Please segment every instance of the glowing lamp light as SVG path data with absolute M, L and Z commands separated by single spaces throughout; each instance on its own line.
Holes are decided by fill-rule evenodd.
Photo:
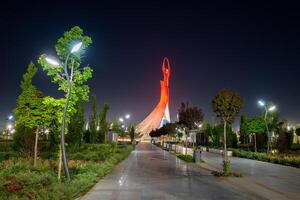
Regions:
M 130 114 L 126 114 L 125 118 L 128 119 L 131 117 Z
M 121 122 L 124 122 L 124 119 L 123 118 L 119 118 L 120 123 Z
M 13 118 L 13 115 L 11 115 L 7 118 L 10 120 L 14 119 Z
M 8 124 L 7 127 L 8 130 L 11 130 L 12 129 L 12 125 L 10 124 Z
M 259 100 L 258 103 L 260 106 L 265 106 L 265 103 L 263 101 Z
M 271 107 L 267 109 L 270 111 L 274 111 L 276 108 L 276 106 L 271 106 Z
M 58 62 L 55 60 L 51 58 L 47 57 L 44 59 L 50 64 L 55 66 L 59 66 L 59 62 Z
M 74 53 L 79 51 L 83 43 L 82 42 L 78 42 L 80 43 L 75 44 L 71 50 L 71 53 Z

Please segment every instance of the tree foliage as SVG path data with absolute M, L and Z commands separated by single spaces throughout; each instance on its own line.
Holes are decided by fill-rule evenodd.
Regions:
M 265 132 L 265 126 L 264 121 L 262 117 L 254 116 L 256 117 L 253 117 L 249 119 L 247 119 L 246 124 L 246 132 L 249 134 L 261 134 Z
M 202 121 L 204 117 L 204 115 L 201 109 L 195 106 L 194 107 L 190 107 L 188 103 L 183 103 L 182 101 L 180 109 L 178 111 L 178 115 L 179 119 L 178 124 L 185 127 L 190 130 L 195 128 L 198 126 L 194 123 L 198 123 Z
M 68 53 L 76 42 L 82 42 L 83 44 L 78 54 L 71 54 L 69 58 L 68 67 L 71 71 L 70 78 L 72 83 L 70 100 L 68 108 L 67 116 L 66 120 L 68 124 L 71 115 L 76 112 L 76 107 L 78 104 L 78 102 L 87 101 L 89 96 L 89 87 L 85 84 L 92 76 L 92 70 L 88 65 L 82 68 L 80 67 L 83 53 L 85 52 L 87 48 L 92 42 L 91 38 L 85 35 L 80 27 L 76 26 L 67 31 L 61 38 L 59 38 L 55 46 L 56 53 L 60 61 L 58 66 L 50 65 L 46 60 L 47 55 L 41 55 L 38 61 L 42 68 L 47 74 L 51 79 L 52 82 L 58 84 L 58 90 L 63 91 L 67 96 L 67 91 L 68 85 L 67 81 L 66 76 L 63 69 L 63 64 L 67 58 Z M 48 106 L 53 107 L 61 107 L 57 111 L 61 112 L 57 115 L 61 118 L 65 102 L 65 99 L 57 99 L 50 97 L 43 102 Z
M 102 108 L 99 114 L 99 122 L 100 130 L 103 134 L 104 136 L 104 140 L 106 143 L 108 139 L 109 127 L 109 122 L 107 120 L 107 114 L 110 108 L 109 104 L 105 103 Z
M 36 88 L 32 83 L 32 80 L 37 71 L 37 68 L 31 61 L 28 66 L 27 71 L 23 76 L 23 80 L 21 82 L 20 86 L 22 90 L 21 94 L 19 96 L 18 95 L 16 109 L 15 107 L 14 112 L 16 119 L 16 126 L 23 126 L 30 129 L 38 126 L 43 125 L 43 110 L 46 110 L 43 106 L 43 97 L 44 97 L 43 93 Z
M 43 104 L 43 98 L 44 96 L 42 92 L 40 91 L 33 85 L 32 80 L 35 75 L 37 71 L 37 67 L 31 62 L 30 62 L 27 69 L 26 73 L 24 73 L 23 78 L 20 84 L 22 90 L 21 94 L 17 97 L 17 104 L 14 110 L 16 127 L 16 131 L 14 139 L 15 139 L 15 144 L 16 148 L 20 150 L 29 156 L 31 156 L 33 152 L 34 142 L 34 133 L 37 129 L 45 124 L 46 116 L 44 112 L 46 108 Z
M 213 110 L 222 121 L 228 123 L 232 123 L 237 115 L 240 111 L 243 106 L 243 101 L 240 96 L 236 93 L 230 90 L 226 89 L 222 90 L 213 98 L 212 103 Z
M 97 132 L 98 122 L 97 107 L 97 103 L 96 96 L 94 93 L 91 98 L 92 102 L 92 112 L 89 119 L 89 129 L 91 136 L 90 141 L 93 143 L 95 143 L 97 139 Z
M 67 142 L 76 146 L 80 146 L 83 136 L 84 118 L 84 104 L 83 102 L 79 102 L 76 108 L 76 112 L 72 115 L 68 129 L 68 133 Z

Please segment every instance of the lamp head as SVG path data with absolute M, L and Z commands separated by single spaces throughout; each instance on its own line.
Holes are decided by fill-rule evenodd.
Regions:
M 82 42 L 78 42 L 80 43 L 76 43 L 73 47 L 72 46 L 71 53 L 75 53 L 79 51 L 82 46 L 83 43 Z
M 276 106 L 271 106 L 271 107 L 267 109 L 270 111 L 274 111 L 276 108 Z
M 59 66 L 59 62 L 54 59 L 50 58 L 51 57 L 47 57 L 44 59 L 48 62 L 47 63 L 55 66 Z
M 259 100 L 258 103 L 260 106 L 265 106 L 265 103 L 261 100 Z

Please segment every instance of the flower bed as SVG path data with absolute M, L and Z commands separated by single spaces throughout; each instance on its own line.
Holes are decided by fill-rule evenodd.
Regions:
M 288 155 L 269 155 L 265 153 L 260 153 L 250 152 L 242 150 L 233 149 L 233 156 L 245 158 L 262 161 L 274 163 L 283 165 L 295 167 L 300 168 L 300 156 Z

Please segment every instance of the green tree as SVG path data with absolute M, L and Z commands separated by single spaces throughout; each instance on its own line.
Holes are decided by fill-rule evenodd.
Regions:
M 105 103 L 102 108 L 99 114 L 99 123 L 100 129 L 104 134 L 104 142 L 107 143 L 108 139 L 109 128 L 109 124 L 107 120 L 107 115 L 108 111 L 110 108 L 109 104 Z
M 223 169 L 226 174 L 230 169 L 230 163 L 228 160 L 227 152 L 226 139 L 226 128 L 227 124 L 231 124 L 234 120 L 237 115 L 240 111 L 243 106 L 243 101 L 240 96 L 236 93 L 230 90 L 222 90 L 213 98 L 212 103 L 213 110 L 221 120 L 223 122 L 224 126 L 224 143 L 223 141 L 224 147 L 224 162 Z
M 78 102 L 77 106 L 76 111 L 72 116 L 70 120 L 70 123 L 68 129 L 68 135 L 66 136 L 69 136 L 67 141 L 74 145 L 78 147 L 81 146 L 81 142 L 83 137 L 84 117 L 84 103 L 82 102 Z
M 135 138 L 135 128 L 132 124 L 130 127 L 130 136 L 131 144 L 134 140 Z
M 246 141 L 248 138 L 246 130 L 246 120 L 247 120 L 245 116 L 243 115 L 241 115 L 240 120 L 240 141 L 242 144 L 246 144 L 247 141 Z
M 92 77 L 92 69 L 88 66 L 81 68 L 82 56 L 86 49 L 92 42 L 91 38 L 83 34 L 83 31 L 80 27 L 76 26 L 67 31 L 61 38 L 59 38 L 55 46 L 56 53 L 60 60 L 61 61 L 54 64 L 49 63 L 49 58 L 45 55 L 40 56 L 38 61 L 42 68 L 50 77 L 52 82 L 58 84 L 58 90 L 63 91 L 66 97 L 61 101 L 60 99 L 48 98 L 46 102 L 49 104 L 60 104 L 61 108 L 61 112 L 60 116 L 65 116 L 62 119 L 62 127 L 70 122 L 70 116 L 76 112 L 76 107 L 77 103 L 83 101 L 87 101 L 89 96 L 89 87 L 85 84 L 87 80 Z M 67 159 L 66 156 L 64 138 L 64 128 L 62 128 L 61 137 L 61 150 L 64 168 L 64 169 L 68 182 L 70 179 Z M 73 45 L 79 42 L 83 43 L 79 52 L 75 53 L 71 52 Z M 63 67 L 63 63 L 65 64 Z
M 94 93 L 91 98 L 92 102 L 92 114 L 90 115 L 89 122 L 89 129 L 91 138 L 90 139 L 91 143 L 95 143 L 97 138 L 98 120 L 97 109 L 97 105 L 96 96 Z
M 17 134 L 16 132 L 15 140 L 16 146 L 23 147 L 26 153 L 29 147 L 30 149 L 30 144 L 27 146 L 23 146 L 31 142 L 30 141 L 30 138 L 34 138 L 27 135 L 31 133 L 33 129 L 35 131 L 34 154 L 34 167 L 36 167 L 37 161 L 38 141 L 38 137 L 40 129 L 44 124 L 45 120 L 43 113 L 45 109 L 43 105 L 43 93 L 36 88 L 32 83 L 32 80 L 35 75 L 37 71 L 37 68 L 31 61 L 28 66 L 27 71 L 23 76 L 23 80 L 21 82 L 20 86 L 22 90 L 21 94 L 18 96 L 16 108 L 14 109 L 14 113 L 16 118 Z
M 183 103 L 182 101 L 180 109 L 178 111 L 178 115 L 179 119 L 178 124 L 181 126 L 183 126 L 186 136 L 188 135 L 189 131 L 189 130 L 196 129 L 197 127 L 196 123 L 203 121 L 204 115 L 202 111 L 202 110 L 195 106 L 194 107 L 190 107 L 188 103 Z M 187 154 L 187 137 L 186 140 L 186 149 L 185 154 Z
M 265 126 L 264 121 L 262 117 L 253 117 L 249 119 L 248 119 L 246 123 L 246 133 L 250 134 L 254 134 L 254 140 L 255 152 L 257 152 L 257 134 L 261 134 L 265 132 Z

